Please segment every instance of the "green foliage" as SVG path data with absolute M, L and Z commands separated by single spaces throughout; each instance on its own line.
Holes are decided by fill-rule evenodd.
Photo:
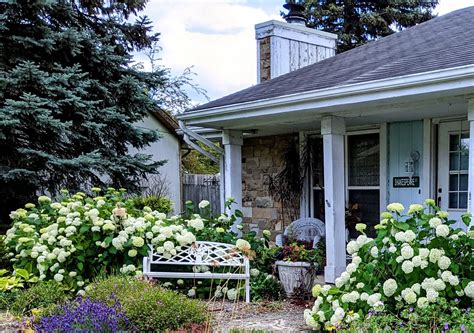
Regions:
M 140 196 L 133 198 L 133 202 L 136 208 L 143 210 L 145 206 L 150 208 L 154 211 L 157 211 L 161 213 L 168 214 L 172 212 L 172 203 L 170 199 L 165 197 L 158 197 L 154 195 L 147 196 Z
M 383 1 L 378 0 L 364 1 L 311 0 L 305 0 L 306 14 L 308 18 L 308 26 L 320 30 L 337 34 L 338 36 L 338 52 L 343 52 L 371 41 L 391 34 L 402 29 L 407 28 L 426 21 L 433 18 L 433 9 L 438 5 L 438 1 L 389 0 Z
M 32 274 L 30 274 L 27 270 L 20 268 L 16 268 L 11 275 L 10 275 L 8 270 L 4 269 L 0 269 L 0 291 L 12 291 L 23 288 L 27 283 L 34 283 L 38 282 L 38 278 Z
M 112 306 L 115 301 L 110 295 L 114 295 L 121 305 L 124 312 L 130 321 L 134 324 L 138 331 L 144 332 L 172 330 L 189 324 L 198 323 L 202 323 L 206 318 L 206 309 L 205 304 L 199 301 L 188 299 L 187 297 L 176 292 L 163 289 L 148 282 L 130 278 L 113 276 L 104 280 L 92 284 L 85 295 L 93 300 L 101 301 Z
M 407 309 L 415 308 L 418 314 L 430 315 L 430 310 L 449 303 L 447 315 L 457 313 L 452 305 L 454 301 L 458 309 L 467 309 L 471 307 L 474 296 L 474 273 L 472 269 L 474 262 L 474 226 L 470 226 L 470 214 L 465 214 L 462 219 L 468 228 L 467 232 L 459 228 L 453 230 L 452 225 L 457 222 L 448 218 L 448 213 L 439 209 L 433 200 L 427 199 L 424 206 L 419 204 L 410 205 L 407 215 L 402 215 L 404 208 L 400 203 L 393 203 L 387 206 L 388 211 L 383 213 L 381 223 L 375 226 L 377 236 L 372 239 L 363 233 L 354 241 L 347 243 L 347 252 L 352 255 L 352 261 L 341 275 L 335 281 L 335 286 L 327 285 L 323 287 L 316 285 L 313 289 L 313 294 L 316 298 L 314 309 L 304 311 L 307 324 L 317 329 L 324 327 L 329 328 L 336 326 L 340 327 L 363 318 L 370 313 L 392 314 L 401 317 Z
M 204 155 L 195 150 L 192 150 L 182 158 L 183 170 L 188 173 L 195 174 L 211 174 L 213 175 L 219 173 L 220 167 L 218 163 L 216 163 Z M 206 146 L 200 143 L 201 148 L 211 153 L 213 152 Z
M 130 147 L 140 150 L 159 139 L 159 132 L 135 125 L 158 107 L 166 109 L 175 101 L 180 105 L 183 100 L 190 102 L 182 88 L 190 80 L 171 78 L 169 69 L 155 66 L 153 72 L 145 72 L 133 60 L 133 53 L 150 51 L 159 39 L 159 35 L 152 32 L 151 20 L 139 14 L 146 6 L 145 0 L 133 0 L 124 2 L 84 1 L 75 2 L 63 1 L 9 1 L 0 3 L 0 43 L 2 50 L 0 57 L 0 152 L 0 221 L 6 224 L 8 212 L 33 199 L 38 190 L 55 196 L 62 187 L 79 190 L 94 184 L 120 186 L 135 191 L 145 175 L 156 173 L 163 161 L 152 160 L 151 156 L 140 153 L 131 153 Z M 184 72 L 184 78 L 188 77 L 192 73 Z
M 19 294 L 19 290 L 11 290 L 9 291 L 0 291 L 0 311 L 7 310 L 15 301 Z
M 404 310 L 398 315 L 390 313 L 383 313 L 381 314 L 373 313 L 362 320 L 359 320 L 351 324 L 349 328 L 341 330 L 341 332 L 350 333 L 388 332 L 396 331 L 402 333 L 429 332 L 445 332 L 449 331 L 466 333 L 465 332 L 474 332 L 474 312 L 459 308 L 457 301 L 446 302 L 446 300 L 441 300 L 436 304 L 430 305 L 424 309 L 414 308 Z
M 54 281 L 50 281 L 46 282 L 40 282 L 28 289 L 26 289 L 18 293 L 15 301 L 11 304 L 10 311 L 16 315 L 31 315 L 31 310 L 45 308 L 59 304 L 67 300 L 66 294 L 63 288 L 59 284 Z
M 12 266 L 10 261 L 9 254 L 9 250 L 5 243 L 5 235 L 0 235 L 0 266 L 1 268 L 9 270 L 11 267 Z
M 280 282 L 277 278 L 272 275 L 261 272 L 258 276 L 251 278 L 251 301 L 272 301 L 281 300 L 285 294 L 282 286 Z

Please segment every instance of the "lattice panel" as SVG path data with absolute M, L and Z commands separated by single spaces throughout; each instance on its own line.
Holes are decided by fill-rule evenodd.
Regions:
M 218 243 L 212 242 L 198 241 L 191 246 L 183 247 L 177 254 L 171 258 L 166 258 L 162 255 L 155 252 L 151 249 L 152 256 L 151 257 L 151 264 L 173 264 L 182 265 L 189 264 L 213 266 L 245 266 L 244 262 L 245 256 L 231 244 Z

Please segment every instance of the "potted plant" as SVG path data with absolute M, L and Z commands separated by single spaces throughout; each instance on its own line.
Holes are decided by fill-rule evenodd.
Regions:
M 276 265 L 278 269 L 279 278 L 288 297 L 294 296 L 297 293 L 309 294 L 313 285 L 316 274 L 320 266 L 322 259 L 320 248 L 313 249 L 312 244 L 308 242 L 297 241 L 283 246 L 276 256 Z

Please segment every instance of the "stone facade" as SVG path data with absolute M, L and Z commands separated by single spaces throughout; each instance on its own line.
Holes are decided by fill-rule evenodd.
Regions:
M 260 82 L 262 82 L 271 79 L 271 54 L 270 37 L 266 37 L 266 38 L 261 39 L 260 44 L 259 42 L 260 54 L 259 64 L 260 68 Z
M 272 232 L 272 236 L 283 232 L 284 227 L 291 223 L 283 212 L 281 203 L 274 200 L 269 190 L 270 178 L 276 176 L 281 170 L 283 161 L 282 158 L 284 150 L 292 140 L 295 134 L 290 135 L 270 136 L 244 139 L 242 150 L 242 167 L 243 209 L 244 217 L 243 222 L 246 230 L 251 230 L 260 231 L 267 229 Z

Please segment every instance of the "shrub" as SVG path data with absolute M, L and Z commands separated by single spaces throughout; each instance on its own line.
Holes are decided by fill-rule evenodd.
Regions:
M 116 332 L 129 330 L 133 331 L 133 327 L 123 312 L 119 304 L 115 302 L 111 307 L 102 302 L 93 301 L 89 299 L 79 299 L 69 302 L 57 307 L 49 314 L 45 316 L 41 316 L 33 325 L 35 331 L 40 332 Z
M 91 284 L 86 293 L 87 296 L 96 301 L 100 301 L 112 306 L 115 300 L 109 296 L 114 295 L 119 303 L 120 303 L 125 314 L 138 331 L 164 331 L 170 329 L 176 329 L 189 324 L 205 322 L 206 314 L 206 307 L 201 301 L 189 299 L 185 296 L 172 291 L 163 289 L 148 282 L 126 277 L 113 276 L 104 280 Z
M 133 202 L 136 208 L 142 210 L 146 207 L 150 207 L 153 211 L 157 211 L 161 213 L 168 214 L 172 212 L 172 202 L 169 198 L 163 197 L 158 197 L 154 195 L 147 196 L 140 196 L 133 198 Z
M 398 315 L 408 308 L 424 309 L 457 299 L 457 307 L 462 309 L 471 306 L 474 295 L 473 267 L 474 227 L 467 233 L 459 229 L 453 230 L 450 226 L 456 222 L 448 219 L 448 214 L 436 207 L 433 200 L 426 200 L 427 209 L 421 205 L 411 205 L 407 216 L 402 215 L 404 208 L 401 204 L 390 204 L 382 215 L 382 221 L 375 227 L 377 231 L 375 240 L 364 235 L 364 225 L 358 227 L 362 233 L 356 240 L 348 243 L 347 250 L 352 256 L 352 262 L 335 282 L 335 286 L 314 286 L 313 295 L 317 297 L 313 309 L 304 311 L 306 322 L 314 328 L 326 327 L 330 329 L 346 325 L 352 321 L 364 318 L 370 311 L 388 313 Z M 469 227 L 470 216 L 465 214 L 462 221 Z
M 262 300 L 267 301 L 272 301 L 281 300 L 284 295 L 284 291 L 280 282 L 277 278 L 270 274 L 260 272 L 256 277 L 252 277 L 251 282 L 251 297 L 252 301 L 258 301 Z
M 149 243 L 166 257 L 172 257 L 184 246 L 192 245 L 197 240 L 213 240 L 212 236 L 221 236 L 220 230 L 229 227 L 237 218 L 223 214 L 217 218 L 211 218 L 209 211 L 209 203 L 204 202 L 199 205 L 202 217 L 189 211 L 186 215 L 167 218 L 165 214 L 155 211 L 146 206 L 142 210 L 136 209 L 132 199 L 125 199 L 124 191 L 117 191 L 110 188 L 104 196 L 88 196 L 81 192 L 71 195 L 64 191 L 63 196 L 55 202 L 46 196 L 39 197 L 37 204 L 30 203 L 12 213 L 13 227 L 7 231 L 5 243 L 14 256 L 11 260 L 16 268 L 24 269 L 41 280 L 55 280 L 72 290 L 81 289 L 85 284 L 101 273 L 109 273 L 119 271 L 126 274 L 140 273 L 142 257 L 147 255 Z M 237 233 L 224 233 L 233 243 L 237 240 Z M 97 194 L 102 190 L 93 187 L 93 192 Z
M 31 315 L 31 310 L 44 308 L 66 301 L 67 297 L 63 288 L 61 288 L 59 284 L 53 281 L 48 282 L 41 282 L 36 284 L 30 288 L 21 291 L 17 294 L 16 299 L 11 305 L 10 309 L 13 314 L 20 315 Z
M 446 332 L 450 331 L 463 333 L 474 332 L 474 313 L 469 309 L 460 309 L 456 300 L 449 303 L 442 299 L 436 304 L 431 304 L 422 309 L 413 307 L 404 310 L 398 315 L 386 313 L 369 312 L 369 315 L 363 320 L 358 320 L 354 322 L 346 329 L 341 330 L 341 332 L 354 333 L 391 332 L 407 333 L 426 332 Z

